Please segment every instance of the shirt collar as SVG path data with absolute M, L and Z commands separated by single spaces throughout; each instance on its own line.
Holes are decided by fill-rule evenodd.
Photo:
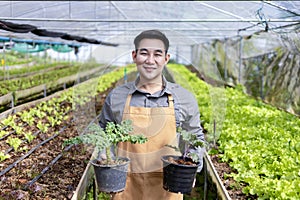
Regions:
M 163 84 L 164 88 L 161 93 L 162 96 L 164 93 L 171 94 L 169 87 L 168 81 L 166 80 L 165 76 L 162 75 Z M 139 75 L 133 83 L 132 81 L 132 84 L 130 88 L 129 94 L 133 94 L 134 92 L 138 91 L 137 85 L 139 81 L 140 77 L 139 79 Z

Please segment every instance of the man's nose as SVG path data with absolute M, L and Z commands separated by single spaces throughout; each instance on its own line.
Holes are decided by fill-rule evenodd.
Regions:
M 155 56 L 153 54 L 149 54 L 147 57 L 146 62 L 149 63 L 155 63 Z

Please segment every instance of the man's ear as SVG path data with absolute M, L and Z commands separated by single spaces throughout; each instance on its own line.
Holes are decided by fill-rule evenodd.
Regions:
M 165 57 L 165 64 L 167 64 L 169 62 L 170 58 L 170 54 L 167 53 Z
M 136 60 L 137 54 L 136 50 L 133 50 L 132 53 L 132 58 L 135 64 Z

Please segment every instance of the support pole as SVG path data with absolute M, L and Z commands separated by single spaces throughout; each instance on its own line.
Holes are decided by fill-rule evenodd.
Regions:
M 227 72 L 227 43 L 228 39 L 226 38 L 225 37 L 225 42 L 224 46 L 225 50 L 224 61 L 224 77 L 226 83 L 228 78 L 227 75 L 228 77 Z
M 44 88 L 44 97 L 48 96 L 47 95 L 47 85 L 45 83 Z
M 208 178 L 207 165 L 205 159 L 203 159 L 203 163 L 204 177 L 204 195 L 203 200 L 207 200 L 208 191 L 207 187 L 208 183 Z
M 124 67 L 124 83 L 127 83 L 127 78 L 128 80 L 127 75 L 127 69 L 128 68 Z
M 238 80 L 240 84 L 241 82 L 241 78 L 242 74 L 241 69 L 242 71 L 241 66 L 241 64 L 242 60 L 241 62 L 242 58 L 242 36 L 239 35 L 240 39 L 239 48 L 238 54 L 239 52 L 238 60 L 239 58 L 238 62 L 238 66 L 239 72 L 238 71 L 239 75 L 238 73 Z

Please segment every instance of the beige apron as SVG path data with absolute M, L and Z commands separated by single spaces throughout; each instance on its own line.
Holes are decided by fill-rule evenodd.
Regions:
M 131 94 L 127 98 L 123 114 L 123 120 L 129 119 L 132 120 L 134 129 L 134 134 L 144 134 L 148 139 L 147 143 L 141 144 L 120 143 L 118 147 L 118 156 L 127 156 L 131 159 L 125 190 L 122 192 L 114 195 L 113 199 L 116 200 L 183 200 L 183 195 L 169 192 L 163 189 L 162 163 L 161 158 L 162 155 L 173 154 L 179 155 L 180 154 L 173 149 L 165 146 L 167 144 L 176 146 L 177 144 L 175 115 L 173 99 L 170 94 L 168 98 L 169 102 L 169 107 L 158 107 L 154 108 L 140 107 L 130 107 Z

